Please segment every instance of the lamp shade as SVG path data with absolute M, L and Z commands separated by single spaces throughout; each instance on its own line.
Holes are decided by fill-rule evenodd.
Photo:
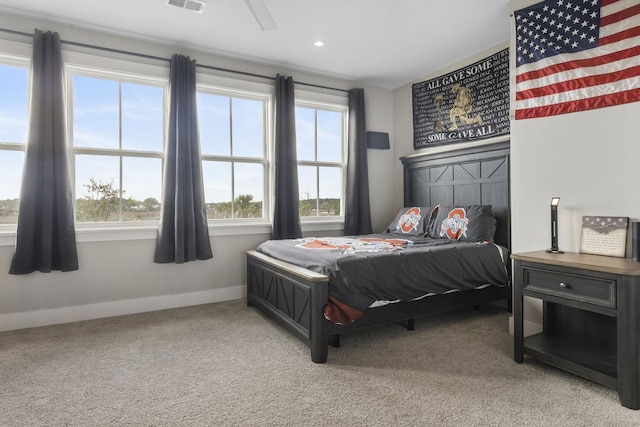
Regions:
M 367 148 L 372 149 L 379 149 L 383 150 L 390 149 L 389 135 L 388 133 L 368 131 L 366 133 Z

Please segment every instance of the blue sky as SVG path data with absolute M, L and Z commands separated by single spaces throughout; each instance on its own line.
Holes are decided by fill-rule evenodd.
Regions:
M 119 149 L 119 81 L 80 76 L 73 77 L 73 142 L 76 147 Z M 163 148 L 163 109 L 162 105 L 163 87 L 122 82 L 121 87 L 122 107 L 122 149 L 161 152 Z
M 162 153 L 163 147 L 163 96 L 164 90 L 162 86 L 134 83 L 120 82 L 112 80 L 75 75 L 73 79 L 73 142 L 75 147 L 110 149 L 121 149 Z M 161 162 L 160 158 L 122 157 L 122 186 L 125 198 L 131 197 L 140 201 L 150 197 L 161 200 Z M 75 157 L 76 198 L 81 198 L 87 194 L 85 186 L 90 183 L 90 178 L 106 183 L 113 182 L 115 189 L 120 187 L 120 158 L 113 156 L 97 156 L 82 154 Z M 120 115 L 123 122 L 120 128 Z
M 263 101 L 259 100 L 244 99 L 206 93 L 198 93 L 198 121 L 202 155 L 235 156 L 261 159 L 264 155 L 264 112 Z M 261 163 L 234 163 L 233 171 L 230 163 L 204 160 L 203 165 L 205 200 L 209 203 L 227 202 L 242 194 L 252 194 L 254 201 L 263 201 L 264 167 Z M 232 195 L 232 174 L 236 193 Z
M 27 100 L 28 88 L 28 69 L 24 67 L 3 65 L 0 69 L 0 113 L 0 142 L 19 143 L 25 143 L 27 131 L 28 104 Z M 0 151 L 0 200 L 10 198 L 18 198 L 21 178 L 22 166 L 24 156 L 22 151 Z
M 342 162 L 342 117 L 339 112 L 322 110 L 316 110 L 311 108 L 297 107 L 295 112 L 296 118 L 296 129 L 297 155 L 299 160 L 330 162 Z M 338 168 L 320 167 L 319 172 L 315 167 L 301 166 L 298 169 L 299 195 L 301 200 L 309 198 L 339 198 L 341 194 L 341 174 Z M 320 182 L 321 194 L 317 194 L 318 178 Z M 317 122 L 317 136 L 314 129 Z M 317 154 L 316 151 L 316 137 L 317 139 Z

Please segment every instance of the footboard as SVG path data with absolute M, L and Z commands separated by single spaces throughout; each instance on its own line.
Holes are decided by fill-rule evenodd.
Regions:
M 323 315 L 324 308 L 327 303 L 328 287 L 328 277 L 289 263 L 277 260 L 255 251 L 247 251 L 247 305 L 253 305 L 311 347 L 311 357 L 314 363 L 326 363 L 328 350 L 327 322 Z
M 402 302 L 367 310 L 359 320 L 349 325 L 336 325 L 324 319 L 324 309 L 328 301 L 328 277 L 296 265 L 275 259 L 256 251 L 247 251 L 247 305 L 254 306 L 283 327 L 290 331 L 310 347 L 312 361 L 318 363 L 327 362 L 329 337 L 334 337 L 334 342 L 339 342 L 336 338 L 341 334 L 371 327 L 399 322 L 411 325 L 414 318 L 475 306 L 489 302 L 509 298 L 510 294 L 510 286 L 504 287 L 491 286 L 480 289 L 437 295 L 411 302 Z

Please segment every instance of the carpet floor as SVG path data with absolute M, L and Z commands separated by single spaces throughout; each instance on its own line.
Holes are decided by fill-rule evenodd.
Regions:
M 242 301 L 219 303 L 0 333 L 0 426 L 439 426 L 640 426 L 640 412 L 621 407 L 615 391 L 527 358 L 522 365 L 512 361 L 513 338 L 508 334 L 508 312 L 492 306 L 417 319 L 415 332 L 394 325 L 343 335 L 340 348 L 330 348 L 327 364 L 312 364 L 308 347 Z

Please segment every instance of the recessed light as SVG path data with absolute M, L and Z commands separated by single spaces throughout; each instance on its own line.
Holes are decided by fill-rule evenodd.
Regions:
M 314 42 L 314 46 L 319 47 L 321 47 L 325 45 L 324 41 L 320 40 Z

